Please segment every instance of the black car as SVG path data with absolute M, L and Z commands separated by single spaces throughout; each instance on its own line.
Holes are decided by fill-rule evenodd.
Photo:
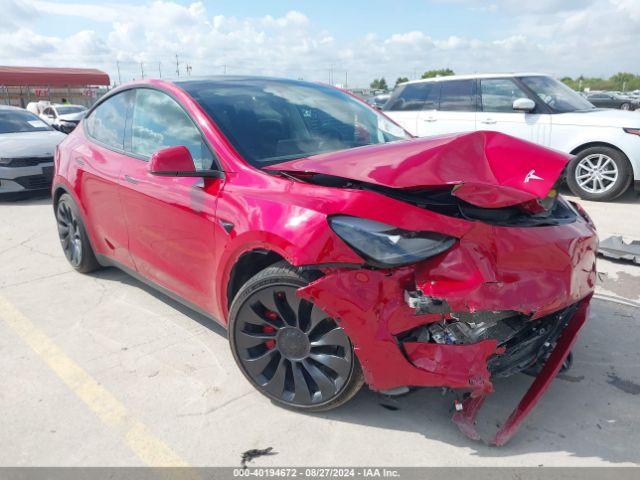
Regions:
M 616 94 L 603 92 L 587 94 L 588 101 L 597 107 L 606 108 L 612 108 L 624 110 L 634 110 L 640 107 L 640 100 L 634 99 Z

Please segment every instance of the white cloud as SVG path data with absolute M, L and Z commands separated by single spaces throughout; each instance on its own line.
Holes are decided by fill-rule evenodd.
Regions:
M 140 61 L 147 75 L 175 74 L 175 55 L 179 53 L 181 75 L 188 62 L 194 75 L 230 73 L 280 75 L 327 81 L 332 70 L 335 83 L 343 81 L 347 70 L 350 84 L 366 85 L 374 77 L 383 75 L 392 80 L 401 75 L 410 77 L 427 69 L 448 67 L 460 72 L 535 70 L 560 75 L 609 75 L 619 70 L 638 71 L 637 47 L 640 39 L 640 0 L 539 0 L 533 3 L 513 0 L 494 0 L 489 6 L 478 0 L 457 0 L 458 4 L 474 10 L 483 9 L 486 15 L 500 15 L 509 17 L 509 26 L 499 37 L 493 32 L 486 41 L 459 31 L 437 39 L 430 31 L 409 30 L 382 37 L 374 31 L 346 41 L 339 32 L 322 29 L 301 11 L 291 11 L 281 16 L 242 18 L 224 15 L 218 10 L 199 2 L 183 5 L 166 0 L 156 0 L 142 5 L 61 3 L 45 0 L 0 0 L 0 11 L 6 12 L 0 25 L 0 57 L 3 63 L 68 66 L 87 66 L 106 69 L 116 81 L 118 60 L 123 81 L 140 76 Z M 34 18 L 50 14 L 82 19 L 77 32 L 67 37 L 43 35 L 34 30 Z M 96 31 L 85 27 L 96 23 Z

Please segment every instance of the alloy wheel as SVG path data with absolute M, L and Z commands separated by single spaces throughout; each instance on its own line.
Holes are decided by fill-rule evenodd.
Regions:
M 606 154 L 591 154 L 580 160 L 575 170 L 575 178 L 580 188 L 590 193 L 603 193 L 611 189 L 615 184 L 619 176 L 618 168 L 614 160 Z
M 57 221 L 58 231 L 63 250 L 68 261 L 76 268 L 82 262 L 82 246 L 81 227 L 78 218 L 70 207 L 66 202 L 60 202 L 57 209 Z
M 241 366 L 249 378 L 266 394 L 271 397 L 294 406 L 315 406 L 329 402 L 339 394 L 347 382 L 353 369 L 353 356 L 351 344 L 346 334 L 335 322 L 312 303 L 298 297 L 296 293 L 297 287 L 286 285 L 274 285 L 258 290 L 246 300 L 238 312 L 233 334 L 237 353 Z

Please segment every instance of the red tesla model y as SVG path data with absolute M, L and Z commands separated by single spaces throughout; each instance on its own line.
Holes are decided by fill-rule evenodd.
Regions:
M 594 286 L 597 237 L 587 213 L 558 195 L 555 187 L 569 158 L 563 154 L 495 132 L 478 131 L 431 138 L 413 138 L 382 114 L 346 92 L 325 85 L 275 78 L 225 76 L 203 80 L 135 82 L 103 96 L 56 151 L 53 201 L 62 248 L 71 265 L 83 274 L 104 266 L 116 266 L 227 327 L 232 352 L 242 373 L 258 390 L 278 404 L 313 412 L 343 405 L 366 383 L 372 389 L 394 395 L 414 387 L 437 386 L 463 390 L 453 419 L 468 436 L 477 437 L 473 420 L 485 396 L 492 391 L 492 378 L 528 371 L 537 375 L 528 392 L 493 440 L 498 444 L 506 442 L 563 365 L 585 317 Z

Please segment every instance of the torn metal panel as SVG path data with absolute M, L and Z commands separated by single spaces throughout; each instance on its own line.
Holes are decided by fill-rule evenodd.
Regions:
M 446 300 L 452 311 L 470 311 L 483 310 L 496 311 L 511 310 L 533 315 L 534 319 L 559 310 L 579 301 L 593 291 L 596 278 L 595 264 L 597 245 L 597 239 L 592 228 L 584 222 L 576 222 L 568 225 L 540 228 L 511 228 L 491 226 L 479 223 L 450 250 L 444 254 L 427 260 L 416 265 L 416 287 L 426 296 Z
M 533 409 L 562 367 L 576 340 L 579 332 L 587 318 L 589 305 L 592 295 L 590 295 L 580 302 L 576 310 L 563 331 L 555 347 L 539 373 L 517 406 L 497 432 L 491 441 L 494 445 L 501 446 L 508 442 L 516 432 L 525 418 Z M 461 410 L 454 413 L 452 420 L 465 435 L 474 440 L 481 440 L 475 426 L 476 419 L 480 408 L 484 401 L 485 395 L 479 396 L 469 396 L 463 401 Z
M 353 270 L 333 272 L 298 290 L 299 295 L 313 302 L 338 321 L 353 343 L 356 354 L 362 366 L 366 381 L 373 390 L 386 390 L 408 386 L 442 386 L 475 390 L 489 393 L 492 387 L 486 366 L 488 357 L 495 353 L 495 341 L 490 340 L 474 345 L 403 344 L 404 351 L 393 332 L 415 326 L 417 321 L 427 321 L 415 316 L 412 310 L 404 301 L 403 290 L 413 282 L 413 268 L 407 267 L 392 271 L 372 270 Z M 343 292 L 351 292 L 346 297 Z
M 603 257 L 629 261 L 640 265 L 640 241 L 635 240 L 628 243 L 624 242 L 622 236 L 612 236 L 600 242 L 598 252 Z

